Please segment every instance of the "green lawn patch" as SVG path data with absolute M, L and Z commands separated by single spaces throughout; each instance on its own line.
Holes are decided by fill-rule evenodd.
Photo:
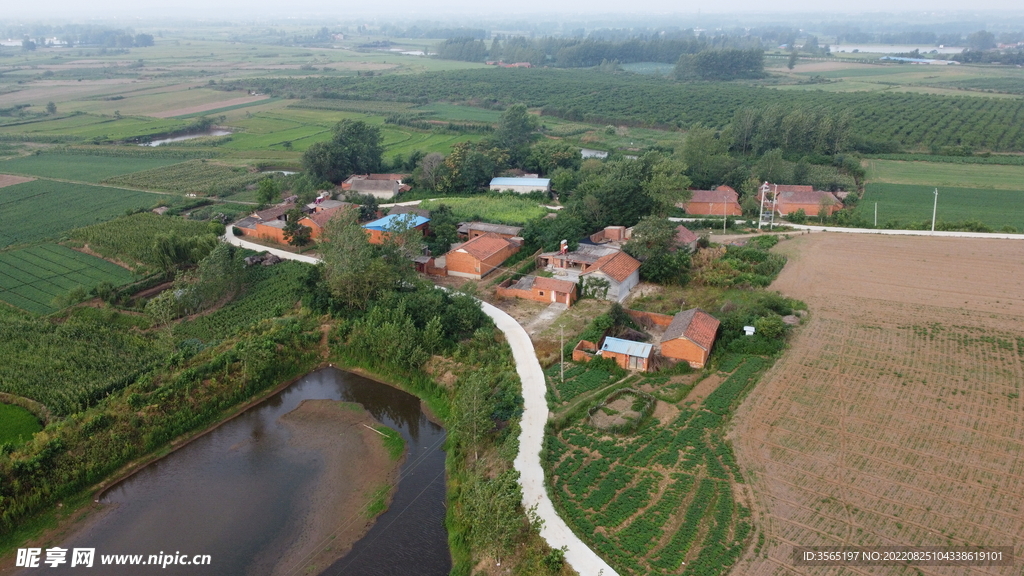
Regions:
M 30 440 L 33 434 L 42 430 L 42 425 L 34 415 L 23 407 L 0 403 L 0 445 L 7 444 L 18 445 Z
M 514 195 L 482 195 L 466 198 L 447 198 L 423 202 L 420 206 L 431 211 L 439 205 L 444 203 L 452 208 L 455 218 L 459 220 L 476 220 L 513 225 L 523 225 L 530 220 L 544 215 L 549 211 L 536 201 Z
M 181 162 L 181 160 L 166 158 L 138 158 L 103 156 L 91 156 L 76 154 L 38 154 L 0 162 L 0 173 L 5 173 L 98 183 L 106 178 L 159 167 Z
M 994 229 L 1011 226 L 1019 231 L 1024 229 L 1024 191 L 949 187 L 939 187 L 937 220 L 948 222 L 977 221 Z M 919 227 L 930 226 L 936 186 L 873 183 L 866 185 L 864 197 L 857 206 L 857 214 L 869 222 L 873 222 L 874 204 L 878 204 L 878 226 L 904 227 L 910 225 Z

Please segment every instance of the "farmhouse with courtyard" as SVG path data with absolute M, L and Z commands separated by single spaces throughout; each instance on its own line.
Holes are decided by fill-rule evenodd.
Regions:
M 806 215 L 817 216 L 822 207 L 826 208 L 829 216 L 842 208 L 842 204 L 835 194 L 826 191 L 814 190 L 813 186 L 797 185 L 785 185 L 771 184 L 766 182 L 760 187 L 757 198 L 760 202 L 766 195 L 769 202 L 773 202 L 775 211 L 781 216 L 787 216 L 802 209 Z
M 512 297 L 526 299 L 544 303 L 561 303 L 570 306 L 577 300 L 577 284 L 571 281 L 532 275 L 528 275 L 516 281 L 509 279 L 498 285 L 496 292 L 497 296 L 507 298 Z

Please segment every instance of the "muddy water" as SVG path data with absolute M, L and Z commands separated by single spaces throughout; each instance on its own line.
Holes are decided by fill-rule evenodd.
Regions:
M 408 449 L 392 504 L 351 551 L 321 573 L 333 576 L 387 574 L 444 575 L 451 569 L 444 522 L 444 430 L 427 420 L 416 397 L 391 387 L 337 369 L 327 368 L 311 373 L 283 391 L 162 460 L 147 467 L 105 493 L 101 501 L 110 505 L 107 512 L 59 544 L 70 551 L 76 547 L 97 549 L 93 573 L 112 574 L 265 575 L 307 572 L 280 566 L 278 562 L 295 543 L 305 519 L 317 513 L 310 501 L 317 488 L 336 480 L 325 476 L 321 453 L 300 450 L 289 444 L 289 427 L 278 420 L 305 400 L 327 399 L 359 403 L 377 420 L 402 432 Z M 146 563 L 149 555 L 180 553 L 189 559 L 198 554 L 211 555 L 210 566 L 100 566 L 101 555 L 142 554 Z M 76 574 L 82 570 L 67 563 L 55 570 L 45 565 L 47 574 Z M 349 463 L 358 472 L 360 462 Z M 340 518 L 338 524 L 353 520 Z

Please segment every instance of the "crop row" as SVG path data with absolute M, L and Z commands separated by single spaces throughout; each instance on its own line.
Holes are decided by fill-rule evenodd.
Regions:
M 745 519 L 749 512 L 733 500 L 731 484 L 742 480 L 731 449 L 722 432 L 730 410 L 762 370 L 766 361 L 759 357 L 739 356 L 729 359 L 734 371 L 699 407 L 682 409 L 676 419 L 663 423 L 651 418 L 633 433 L 610 436 L 582 421 L 569 426 L 548 442 L 546 456 L 551 464 L 555 501 L 569 523 L 623 574 L 677 574 L 684 559 L 701 559 L 692 573 L 696 576 L 720 576 L 734 563 L 752 527 Z M 661 489 L 666 472 L 672 481 Z M 666 525 L 678 527 L 666 534 Z
M 783 112 L 824 108 L 849 114 L 854 139 L 917 148 L 964 145 L 1000 151 L 1024 151 L 1024 100 L 908 93 L 792 91 L 742 85 L 681 83 L 653 76 L 603 74 L 595 71 L 532 69 L 501 70 L 485 69 L 406 75 L 392 75 L 368 79 L 318 78 L 258 79 L 238 81 L 238 88 L 252 88 L 273 93 L 296 93 L 329 98 L 418 102 L 490 102 L 504 104 L 522 102 L 568 120 L 602 124 L 623 123 L 687 128 L 699 123 L 720 128 L 728 126 L 740 109 L 777 107 Z
M 200 159 L 105 179 L 105 183 L 127 186 L 144 189 L 183 193 L 191 193 L 222 196 L 243 190 L 249 185 L 253 184 L 266 176 L 256 172 L 250 172 L 245 168 L 238 168 L 214 163 Z
M 144 212 L 121 217 L 110 221 L 74 230 L 69 236 L 73 243 L 84 245 L 106 257 L 131 264 L 140 263 L 151 265 L 157 264 L 153 250 L 156 237 L 160 235 L 172 235 L 182 237 L 188 237 L 211 233 L 209 223 L 186 220 L 182 218 L 158 215 L 150 212 Z
M 28 248 L 0 253 L 0 299 L 29 312 L 44 314 L 57 310 L 52 303 L 54 298 L 67 293 L 77 287 L 90 289 L 101 283 L 108 283 L 112 286 L 122 285 L 133 281 L 133 275 L 125 269 L 104 260 L 57 245 L 45 244 Z
M 96 403 L 111 392 L 131 382 L 156 359 L 155 348 L 147 336 L 115 326 L 81 322 L 73 318 L 57 325 L 46 320 L 6 318 L 0 325 L 0 355 L 4 360 L 0 365 L 0 391 L 27 397 L 42 403 L 58 416 L 71 414 Z
M 130 191 L 98 186 L 82 185 L 46 180 L 36 180 L 3 188 L 0 206 L 3 216 L 3 225 L 0 229 L 0 248 L 15 244 L 31 243 L 58 236 L 68 230 L 109 220 L 123 213 L 127 210 L 153 206 L 161 197 L 150 193 Z
M 283 315 L 297 304 L 300 285 L 308 265 L 295 262 L 285 262 L 272 267 L 252 266 L 246 269 L 243 285 L 243 294 L 217 311 L 180 324 L 175 329 L 175 336 L 182 339 L 194 338 L 209 344 L 230 337 L 260 321 Z

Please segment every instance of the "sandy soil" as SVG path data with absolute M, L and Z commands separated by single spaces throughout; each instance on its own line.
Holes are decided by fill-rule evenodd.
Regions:
M 214 102 L 188 107 L 158 112 L 150 115 L 157 118 L 168 118 L 182 115 L 198 113 L 221 108 L 269 99 L 269 96 L 262 95 L 260 96 L 248 96 Z
M 377 432 L 367 427 L 378 423 L 358 405 L 326 400 L 307 400 L 280 420 L 292 429 L 291 445 L 302 450 L 315 450 L 323 455 L 328 482 L 320 482 L 309 495 L 310 513 L 301 523 L 294 545 L 277 561 L 273 574 L 278 575 L 316 572 L 342 557 L 373 523 L 364 513 L 373 492 L 383 485 L 396 483 L 401 461 L 391 460 Z
M 0 174 L 0 188 L 2 188 L 35 180 L 35 178 L 18 176 L 12 175 Z
M 776 247 L 792 258 L 772 288 L 806 301 L 812 314 L 785 355 L 762 380 L 739 409 L 730 435 L 755 495 L 755 524 L 768 539 L 759 557 L 749 551 L 733 575 L 829 574 L 1020 575 L 1019 566 L 961 568 L 920 566 L 911 572 L 899 567 L 861 568 L 793 567 L 791 557 L 792 545 L 1015 545 L 1018 558 L 1024 549 L 1024 403 L 1019 399 L 1024 382 L 1024 243 L 1018 241 L 914 237 L 855 236 L 825 233 L 803 236 Z

